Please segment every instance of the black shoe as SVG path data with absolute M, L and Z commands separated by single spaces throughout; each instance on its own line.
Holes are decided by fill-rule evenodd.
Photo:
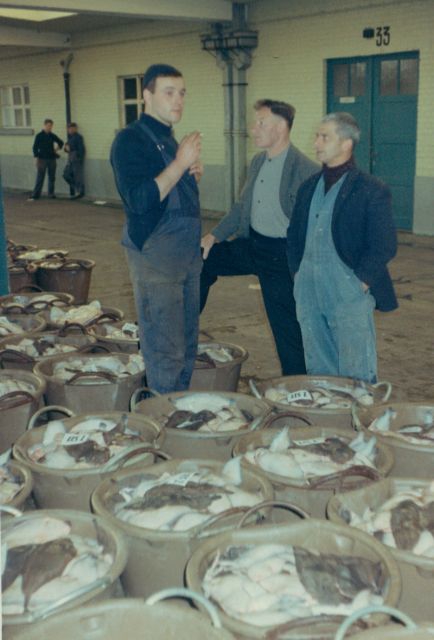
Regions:
M 71 199 L 75 200 L 84 197 L 84 193 L 79 193 L 79 194 L 72 196 L 71 195 Z
M 52 199 L 56 199 L 56 195 L 54 194 L 50 194 L 49 193 L 48 198 Z

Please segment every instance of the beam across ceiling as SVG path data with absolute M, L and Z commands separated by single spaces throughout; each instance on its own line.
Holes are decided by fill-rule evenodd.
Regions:
M 230 0 L 158 0 L 158 3 L 154 0 L 98 0 L 91 3 L 87 0 L 0 0 L 0 7 L 20 9 L 34 9 L 52 11 L 61 11 L 77 13 L 87 13 L 116 15 L 130 17 L 136 16 L 141 18 L 156 19 L 181 19 L 211 21 L 230 21 L 232 17 L 232 4 Z
M 33 47 L 56 48 L 61 48 L 69 45 L 71 40 L 70 35 L 63 33 L 58 33 L 35 30 L 1 26 L 0 24 L 0 44 L 3 46 L 22 46 Z

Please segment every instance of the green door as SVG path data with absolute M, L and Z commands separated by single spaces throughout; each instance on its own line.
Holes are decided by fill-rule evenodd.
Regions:
M 388 184 L 392 192 L 394 217 L 398 228 L 412 230 L 414 181 L 418 77 L 418 52 L 409 52 L 382 56 L 360 57 L 332 60 L 328 61 L 327 78 L 327 111 L 348 111 L 358 120 L 362 133 L 361 141 L 356 150 L 356 160 L 360 168 L 378 177 Z

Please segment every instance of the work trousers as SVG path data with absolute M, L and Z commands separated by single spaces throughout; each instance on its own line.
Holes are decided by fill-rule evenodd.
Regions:
M 37 173 L 35 185 L 32 194 L 32 198 L 37 199 L 39 198 L 41 194 L 46 173 L 48 169 L 48 195 L 53 197 L 55 187 L 56 165 L 56 158 L 46 159 L 42 159 L 38 158 L 36 163 L 37 169 Z
M 205 306 L 210 287 L 216 282 L 219 276 L 256 275 L 260 282 L 265 309 L 274 338 L 283 375 L 294 375 L 306 373 L 301 333 L 296 316 L 295 302 L 293 295 L 293 284 L 288 267 L 286 253 L 286 239 L 265 237 L 251 229 L 249 238 L 241 238 L 215 244 L 204 262 L 201 277 L 201 312 Z

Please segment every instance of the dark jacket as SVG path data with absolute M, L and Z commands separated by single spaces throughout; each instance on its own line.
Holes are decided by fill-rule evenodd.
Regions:
M 51 132 L 48 133 L 42 130 L 35 136 L 33 147 L 33 154 L 35 158 L 46 159 L 50 159 L 57 158 L 58 156 L 54 147 L 55 142 L 61 150 L 63 146 L 63 141 L 57 136 Z
M 391 209 L 391 196 L 389 188 L 383 183 L 374 177 L 355 168 L 350 170 L 337 196 L 332 217 L 332 235 L 336 250 L 341 260 L 352 269 L 357 277 L 369 286 L 370 290 L 376 301 L 377 308 L 382 311 L 391 311 L 398 306 L 390 275 L 386 264 L 395 256 L 397 248 L 397 237 Z M 289 269 L 293 275 L 298 271 L 304 252 L 311 200 L 321 173 L 317 173 L 303 183 L 299 190 L 287 236 L 287 246 Z
M 72 134 L 68 134 L 67 144 L 69 148 L 68 151 L 70 161 L 77 160 L 83 160 L 85 155 L 85 148 L 83 136 L 80 133 L 76 132 Z
M 219 242 L 225 240 L 230 236 L 241 237 L 249 237 L 251 209 L 254 185 L 260 170 L 268 155 L 263 151 L 254 157 L 249 168 L 246 181 L 238 200 L 222 220 L 211 232 Z M 291 143 L 283 167 L 279 196 L 282 209 L 285 215 L 290 219 L 294 205 L 298 188 L 306 179 L 318 170 L 318 165 L 312 161 L 300 151 Z
M 178 145 L 172 133 L 172 128 L 146 114 L 141 114 L 140 119 L 130 124 L 118 133 L 112 145 L 110 157 L 117 188 L 122 200 L 127 218 L 128 234 L 138 249 L 142 247 L 145 241 L 155 229 L 162 218 L 169 200 L 168 196 L 160 202 L 160 192 L 155 179 L 166 167 L 161 153 L 142 125 L 149 128 L 160 142 L 166 153 L 171 157 L 175 157 Z M 186 212 L 190 206 L 189 185 L 197 189 L 194 178 L 187 171 L 176 185 L 179 195 L 181 208 Z

